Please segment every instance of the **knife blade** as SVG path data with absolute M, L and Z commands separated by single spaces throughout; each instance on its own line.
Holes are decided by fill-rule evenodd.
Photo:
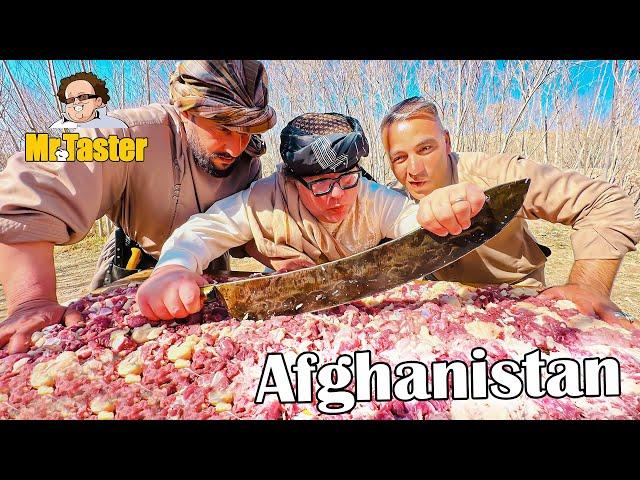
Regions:
M 454 262 L 482 245 L 499 233 L 515 216 L 521 208 L 530 183 L 529 178 L 493 187 L 486 191 L 487 200 L 478 214 L 472 218 L 470 227 L 458 235 L 438 236 L 421 228 L 386 243 L 345 258 L 307 268 L 284 273 L 204 286 L 200 290 L 206 300 L 218 300 L 226 307 L 231 316 L 240 319 L 266 319 L 273 315 L 291 315 L 322 310 L 353 301 L 397 286 L 436 271 Z

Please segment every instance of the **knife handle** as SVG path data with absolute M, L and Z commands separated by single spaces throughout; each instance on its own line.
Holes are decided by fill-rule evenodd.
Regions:
M 215 300 L 217 298 L 216 296 L 215 289 L 214 285 L 209 284 L 211 285 L 206 285 L 202 287 L 200 287 L 200 294 L 201 298 L 207 301 Z

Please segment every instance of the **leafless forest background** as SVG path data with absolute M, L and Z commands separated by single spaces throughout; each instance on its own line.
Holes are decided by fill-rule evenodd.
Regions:
M 409 96 L 420 94 L 432 100 L 439 106 L 444 123 L 451 133 L 454 149 L 458 151 L 519 152 L 541 163 L 547 163 L 619 184 L 634 200 L 636 217 L 640 216 L 640 61 L 536 61 L 514 60 L 501 62 L 484 60 L 426 61 L 342 61 L 305 60 L 301 61 L 265 61 L 269 79 L 269 101 L 278 113 L 278 124 L 265 135 L 268 149 L 263 159 L 263 172 L 268 175 L 279 161 L 279 132 L 287 122 L 298 114 L 311 111 L 335 111 L 351 115 L 360 120 L 369 140 L 371 152 L 363 165 L 381 182 L 393 180 L 378 132 L 379 121 L 391 105 Z M 24 133 L 28 131 L 46 132 L 61 109 L 54 95 L 60 79 L 81 70 L 93 71 L 106 81 L 111 98 L 107 107 L 111 110 L 168 101 L 168 79 L 176 61 L 85 61 L 44 61 L 2 62 L 0 69 L 0 170 L 8 158 L 23 147 Z

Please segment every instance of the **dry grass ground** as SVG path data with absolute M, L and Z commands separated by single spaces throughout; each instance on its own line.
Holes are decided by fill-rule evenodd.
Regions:
M 85 238 L 82 242 L 71 246 L 55 247 L 55 258 L 57 274 L 58 298 L 61 303 L 78 297 L 86 293 L 94 271 L 95 265 L 102 243 L 101 239 L 93 235 Z M 567 279 L 573 259 L 569 235 L 572 229 L 559 225 L 553 225 L 546 222 L 530 222 L 531 229 L 539 242 L 550 247 L 553 252 L 547 264 L 546 272 L 547 284 L 552 285 L 561 284 Z M 640 318 L 640 252 L 635 251 L 627 255 L 622 265 L 615 284 L 612 298 L 622 309 Z M 261 271 L 262 266 L 252 259 L 232 259 L 232 270 Z M 6 307 L 3 294 L 0 290 L 0 320 L 6 316 Z
M 556 225 L 540 220 L 533 222 L 529 222 L 530 228 L 540 243 L 548 246 L 552 251 L 552 256 L 547 260 L 545 271 L 547 285 L 556 285 L 566 282 L 573 262 L 573 256 L 570 239 L 571 228 L 560 225 Z M 634 315 L 636 318 L 640 318 L 640 251 L 636 251 L 626 254 L 617 276 L 612 293 L 612 299 L 622 310 Z
M 94 273 L 97 259 L 104 239 L 93 235 L 87 237 L 77 244 L 67 246 L 55 247 L 54 254 L 56 269 L 58 300 L 64 302 L 84 295 Z M 6 308 L 4 292 L 0 290 L 0 321 L 6 317 Z

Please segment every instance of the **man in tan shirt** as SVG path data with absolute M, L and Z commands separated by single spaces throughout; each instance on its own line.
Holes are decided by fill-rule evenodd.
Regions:
M 566 284 L 546 289 L 541 295 L 550 298 L 572 300 L 583 314 L 596 314 L 605 320 L 628 327 L 633 319 L 623 314 L 609 298 L 614 279 L 624 255 L 633 250 L 640 239 L 640 222 L 634 218 L 634 205 L 619 187 L 572 172 L 563 172 L 549 165 L 541 165 L 515 154 L 458 153 L 452 152 L 449 134 L 443 127 L 434 104 L 419 97 L 413 97 L 395 105 L 382 121 L 381 134 L 394 174 L 409 195 L 420 202 L 418 220 L 424 228 L 441 236 L 459 233 L 470 225 L 470 220 L 480 209 L 485 201 L 484 190 L 496 185 L 524 178 L 531 178 L 531 184 L 522 209 L 514 221 L 492 240 L 453 264 L 434 273 L 437 279 L 475 284 L 498 283 L 543 286 L 546 256 L 528 229 L 526 220 L 541 219 L 570 226 L 574 229 L 571 238 L 575 261 Z
M 112 112 L 129 126 L 125 129 L 78 129 L 79 136 L 92 138 L 114 136 L 148 139 L 143 161 L 43 162 L 25 162 L 25 151 L 15 154 L 0 175 L 0 278 L 7 300 L 9 317 L 0 324 L 0 347 L 7 345 L 10 352 L 27 350 L 32 332 L 64 320 L 68 325 L 79 321 L 78 313 L 57 304 L 53 255 L 53 246 L 76 243 L 88 233 L 95 220 L 106 214 L 115 223 L 150 256 L 156 258 L 169 235 L 193 214 L 203 212 L 216 201 L 246 188 L 260 176 L 260 156 L 266 149 L 259 135 L 276 124 L 275 112 L 268 104 L 267 79 L 263 65 L 256 61 L 188 61 L 180 63 L 170 81 L 171 105 L 158 104 Z M 100 286 L 114 256 L 114 243 L 111 237 L 103 249 L 92 287 Z
M 275 269 L 293 270 L 340 259 L 378 245 L 385 238 L 396 238 L 420 227 L 416 220 L 418 206 L 398 192 L 361 176 L 367 176 L 358 162 L 369 153 L 368 141 L 357 119 L 336 113 L 307 113 L 294 118 L 281 132 L 280 152 L 284 163 L 278 165 L 275 173 L 252 184 L 250 188 L 214 203 L 205 213 L 194 215 L 174 232 L 166 242 L 153 274 L 138 290 L 137 299 L 142 314 L 151 320 L 181 318 L 202 308 L 198 286 L 206 283 L 201 275 L 208 264 L 229 249 L 245 244 L 254 258 Z

